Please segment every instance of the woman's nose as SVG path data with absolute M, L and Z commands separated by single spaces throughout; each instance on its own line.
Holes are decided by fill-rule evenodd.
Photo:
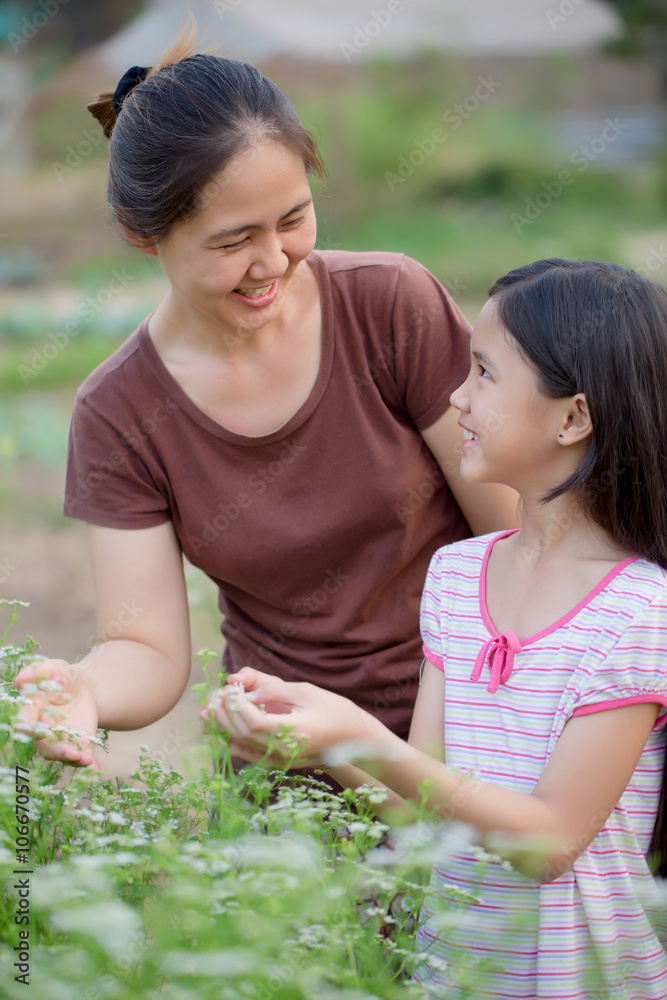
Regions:
M 256 243 L 257 252 L 255 259 L 248 270 L 249 276 L 256 280 L 261 280 L 267 278 L 275 279 L 281 277 L 289 267 L 289 258 L 283 249 L 281 239 L 277 236 Z

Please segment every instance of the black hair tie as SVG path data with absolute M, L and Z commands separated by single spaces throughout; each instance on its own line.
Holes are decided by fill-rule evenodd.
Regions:
M 113 95 L 112 102 L 114 112 L 118 115 L 122 107 L 125 98 L 130 91 L 138 84 L 145 80 L 151 67 L 132 66 L 122 77 Z

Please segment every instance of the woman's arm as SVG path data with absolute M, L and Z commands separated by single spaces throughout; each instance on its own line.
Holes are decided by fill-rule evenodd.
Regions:
M 422 438 L 438 463 L 451 491 L 474 534 L 481 535 L 490 532 L 520 527 L 519 494 L 505 485 L 469 483 L 462 478 L 459 471 L 461 453 L 460 448 L 464 433 L 457 423 L 459 411 L 451 406 L 438 421 L 422 433 Z M 483 431 L 490 435 L 496 426 L 492 424 Z M 497 416 L 498 427 L 504 416 L 500 412 Z
M 188 607 L 181 551 L 171 522 L 143 530 L 119 530 L 89 525 L 89 543 L 97 600 L 97 634 L 100 642 L 79 662 L 71 665 L 61 660 L 47 660 L 23 669 L 15 679 L 18 689 L 43 677 L 58 682 L 72 699 L 64 702 L 59 692 L 34 694 L 22 713 L 27 724 L 36 721 L 52 724 L 54 707 L 60 717 L 60 723 L 94 736 L 98 727 L 123 730 L 142 728 L 162 717 L 177 703 L 189 679 L 191 659 Z M 81 741 L 81 753 L 74 754 L 72 744 L 41 738 L 36 747 L 45 756 L 84 766 L 92 762 L 92 749 L 87 740 Z
M 346 699 L 308 684 L 289 684 L 271 679 L 257 688 L 254 699 L 267 707 L 265 714 L 241 694 L 239 711 L 228 711 L 220 723 L 229 730 L 238 745 L 248 747 L 255 758 L 272 742 L 279 751 L 282 743 L 274 737 L 287 722 L 305 738 L 307 749 L 300 759 L 311 764 L 326 758 L 331 747 L 342 744 L 353 762 L 400 797 L 435 811 L 443 818 L 460 820 L 478 828 L 486 844 L 510 861 L 520 872 L 540 881 L 550 881 L 564 873 L 594 839 L 622 795 L 636 767 L 660 708 L 652 703 L 632 705 L 570 719 L 532 793 L 520 793 L 494 783 L 477 780 L 428 755 L 420 748 L 422 737 L 431 744 L 437 712 L 425 703 L 444 682 L 437 679 L 438 670 L 427 662 L 419 698 L 423 702 L 416 717 L 418 728 L 426 719 L 419 746 L 406 744 L 374 718 Z M 272 706 L 279 706 L 280 714 L 271 714 Z M 236 676 L 243 682 L 245 670 Z

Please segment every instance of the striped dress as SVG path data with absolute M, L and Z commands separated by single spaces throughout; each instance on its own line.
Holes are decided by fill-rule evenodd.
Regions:
M 664 950 L 665 889 L 651 877 L 645 859 L 655 819 L 661 781 L 667 716 L 667 576 L 660 567 L 640 557 L 626 559 L 613 568 L 585 599 L 552 626 L 521 642 L 510 632 L 498 635 L 487 613 L 485 594 L 486 564 L 495 541 L 510 531 L 460 541 L 437 551 L 431 562 L 422 599 L 421 624 L 425 656 L 446 674 L 444 728 L 447 763 L 486 780 L 523 793 L 531 793 L 570 717 L 649 700 L 664 705 L 625 793 L 595 839 L 566 873 L 544 885 L 516 872 L 498 859 L 479 863 L 479 851 L 463 839 L 449 842 L 434 870 L 417 937 L 423 963 L 414 977 L 428 984 L 433 997 L 554 998 L 561 1000 L 664 1000 L 667 996 L 667 956 Z M 449 885 L 474 894 L 478 901 L 464 908 L 442 907 Z

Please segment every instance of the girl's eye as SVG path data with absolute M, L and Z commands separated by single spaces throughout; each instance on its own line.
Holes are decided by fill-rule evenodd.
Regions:
M 489 372 L 480 364 L 478 364 L 478 372 L 481 377 L 491 377 Z
M 285 223 L 284 223 L 282 228 L 288 228 L 295 227 L 303 222 L 304 216 L 298 218 Z

